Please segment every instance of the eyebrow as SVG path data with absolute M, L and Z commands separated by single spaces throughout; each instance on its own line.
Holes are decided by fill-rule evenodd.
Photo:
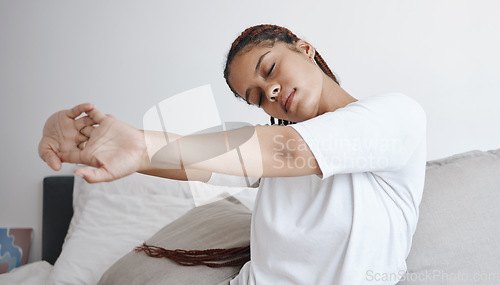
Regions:
M 255 68 L 255 72 L 257 72 L 259 69 L 263 59 L 270 51 L 265 52 L 267 53 L 262 54 L 259 58 Z M 245 93 L 245 99 L 248 103 L 249 102 L 248 100 L 250 93 L 251 88 L 248 88 Z
M 268 55 L 266 54 L 270 53 L 270 51 L 267 51 L 267 52 L 260 56 L 256 66 L 255 71 L 257 72 L 260 67 L 262 61 L 265 55 Z

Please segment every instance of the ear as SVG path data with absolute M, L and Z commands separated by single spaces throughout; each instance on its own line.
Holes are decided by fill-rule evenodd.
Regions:
M 314 60 L 315 53 L 315 49 L 312 45 L 307 42 L 303 40 L 299 39 L 296 43 L 295 46 L 299 51 L 304 53 L 306 55 L 312 60 Z

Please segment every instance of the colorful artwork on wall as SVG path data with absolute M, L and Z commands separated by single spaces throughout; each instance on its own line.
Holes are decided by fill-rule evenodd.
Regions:
M 0 274 L 8 272 L 15 268 L 20 266 L 26 264 L 28 260 L 32 237 L 33 231 L 31 228 L 0 228 Z

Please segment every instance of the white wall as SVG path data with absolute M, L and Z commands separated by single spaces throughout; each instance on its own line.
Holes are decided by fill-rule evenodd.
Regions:
M 101 109 L 137 127 L 141 127 L 142 116 L 147 109 L 169 96 L 208 83 L 212 85 L 223 120 L 267 123 L 267 116 L 233 98 L 222 77 L 223 63 L 231 42 L 246 27 L 262 23 L 272 23 L 286 26 L 316 47 L 339 77 L 344 88 L 358 99 L 382 92 L 398 91 L 408 94 L 424 106 L 428 119 L 428 159 L 434 159 L 473 149 L 487 150 L 500 148 L 498 127 L 500 123 L 500 55 L 498 2 L 477 0 L 361 1 L 236 1 L 232 0 L 154 1 L 14 1 L 0 0 L 0 115 L 2 140 L 0 150 L 0 226 L 34 227 L 35 241 L 30 261 L 41 259 L 41 189 L 43 176 L 55 174 L 38 158 L 37 147 L 44 121 L 53 112 L 86 101 L 92 101 Z M 61 174 L 71 173 L 72 166 L 65 166 Z

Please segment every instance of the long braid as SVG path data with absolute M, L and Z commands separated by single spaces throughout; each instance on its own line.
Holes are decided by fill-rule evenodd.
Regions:
M 296 35 L 286 28 L 274 25 L 265 24 L 259 25 L 248 28 L 240 34 L 232 44 L 228 54 L 224 72 L 224 76 L 229 87 L 237 98 L 241 98 L 233 88 L 229 82 L 229 66 L 236 55 L 243 50 L 249 49 L 264 42 L 268 43 L 271 47 L 277 42 L 283 42 L 289 44 L 295 44 L 299 39 Z M 338 84 L 339 83 L 335 76 L 322 57 L 316 50 L 314 58 L 321 70 Z M 278 119 L 278 125 L 283 125 L 294 124 L 286 120 Z M 270 119 L 271 125 L 276 124 L 272 115 Z
M 250 260 L 250 248 L 249 246 L 224 249 L 191 250 L 185 250 L 179 249 L 173 250 L 169 250 L 159 247 L 143 243 L 143 245 L 135 248 L 134 252 L 145 252 L 148 256 L 158 258 L 167 258 L 181 265 L 186 266 L 206 265 L 206 266 L 214 268 L 232 266 L 242 266 Z
M 340 84 L 335 76 L 322 57 L 317 50 L 316 50 L 314 58 L 316 62 L 322 71 L 331 78 L 338 84 Z

